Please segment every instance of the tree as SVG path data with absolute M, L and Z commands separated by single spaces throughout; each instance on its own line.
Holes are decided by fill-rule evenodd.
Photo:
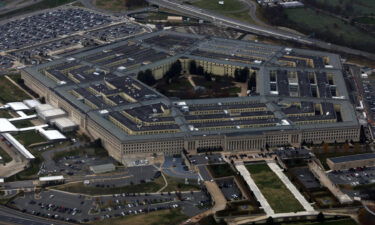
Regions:
M 175 77 L 179 77 L 181 74 L 182 70 L 182 66 L 180 61 L 178 60 L 174 62 L 169 69 L 165 74 L 164 76 L 167 80 Z
M 273 216 L 272 218 L 271 216 L 267 218 L 266 223 L 267 224 L 271 225 L 275 223 L 274 222 Z
M 317 216 L 317 221 L 321 223 L 324 222 L 325 218 L 324 214 L 322 213 L 324 212 L 319 212 L 319 214 Z
M 192 74 L 197 74 L 197 66 L 195 60 L 191 60 L 189 63 L 189 73 Z
M 202 66 L 198 66 L 197 69 L 197 73 L 195 74 L 200 75 L 204 75 L 204 68 Z
M 148 85 L 153 85 L 157 82 L 156 81 L 154 77 L 151 70 L 149 69 L 145 70 L 147 71 L 139 71 L 138 76 L 137 74 L 137 79 Z

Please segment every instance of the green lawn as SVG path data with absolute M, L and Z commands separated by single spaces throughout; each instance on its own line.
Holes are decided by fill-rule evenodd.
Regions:
M 0 147 L 0 155 L 2 158 L 4 163 L 8 163 L 8 162 L 12 161 L 12 159 L 7 152 Z
M 11 123 L 17 127 L 17 128 L 21 128 L 30 127 L 34 126 L 30 120 L 22 120 L 18 121 L 15 121 Z
M 218 178 L 222 177 L 233 176 L 234 174 L 234 172 L 229 165 L 225 163 L 226 164 L 219 164 L 207 165 L 207 167 L 211 173 L 214 178 Z
M 196 191 L 200 190 L 200 186 L 196 184 L 192 183 L 195 182 L 196 182 L 196 180 L 194 181 L 190 180 L 189 183 L 190 184 L 185 184 L 185 179 L 183 179 L 172 177 L 165 175 L 168 185 L 163 191 L 164 192 L 183 191 Z
M 252 19 L 248 14 L 248 10 L 247 6 L 243 3 L 237 0 L 226 0 L 224 1 L 224 5 L 220 5 L 219 6 L 218 1 L 212 0 L 198 0 L 200 1 L 193 2 L 192 5 L 208 10 L 219 13 L 225 16 L 235 19 L 250 23 L 255 23 Z
M 87 186 L 80 182 L 78 183 L 73 183 L 57 186 L 55 187 L 56 189 L 74 193 L 79 193 L 93 195 L 111 194 L 122 193 L 134 193 L 155 192 L 157 191 L 165 185 L 164 178 L 160 177 L 151 182 L 139 184 L 129 185 L 121 187 L 105 187 Z
M 125 224 L 138 225 L 172 225 L 179 224 L 184 221 L 188 219 L 188 216 L 184 215 L 181 211 L 177 209 L 172 209 L 174 210 L 164 210 L 152 212 L 145 214 L 136 215 L 132 215 L 120 218 L 105 220 L 94 222 L 90 224 L 99 225 L 121 225 Z
M 293 21 L 295 23 L 300 27 L 311 30 L 311 32 L 328 32 L 333 34 L 337 38 L 343 39 L 345 41 L 350 43 L 353 42 L 364 42 L 375 43 L 375 37 L 367 33 L 362 31 L 355 27 L 349 24 L 346 24 L 342 21 L 338 19 L 328 15 L 321 13 L 317 13 L 313 10 L 308 8 L 297 8 L 295 9 L 289 9 L 285 10 L 289 20 Z
M 334 7 L 338 6 L 343 9 L 345 10 L 346 6 L 346 5 L 350 5 L 353 9 L 353 12 L 348 11 L 347 14 L 350 14 L 351 16 L 356 15 L 361 15 L 374 13 L 375 7 L 375 1 L 371 0 L 354 0 L 356 1 L 350 0 L 316 0 L 327 5 L 336 6 Z
M 24 91 L 20 89 L 9 81 L 9 80 L 4 77 L 0 77 L 0 101 L 4 103 L 12 102 L 21 101 L 25 99 L 30 99 L 30 95 L 29 97 Z
M 0 118 L 12 118 L 12 117 L 8 111 L 4 110 L 0 110 Z
M 267 164 L 250 164 L 245 166 L 246 167 L 260 190 L 267 200 L 273 210 L 277 213 L 294 212 L 303 211 L 304 209 L 297 200 L 277 176 L 278 175 L 274 174 Z
M 27 147 L 32 144 L 44 142 L 47 140 L 39 134 L 34 131 L 28 131 L 26 132 L 22 132 L 18 134 L 14 135 L 14 139 L 15 138 L 22 144 L 26 147 Z
M 354 21 L 362 24 L 375 25 L 375 17 L 359 17 L 355 19 L 354 20 Z
M 315 225 L 358 225 L 354 220 L 350 219 L 340 219 L 338 220 L 326 221 L 319 223 L 321 222 L 310 222 L 292 223 L 283 223 L 282 225 Z

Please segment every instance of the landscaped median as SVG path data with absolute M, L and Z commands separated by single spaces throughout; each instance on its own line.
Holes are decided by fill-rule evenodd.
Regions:
M 249 171 L 252 178 L 260 190 L 275 213 L 279 213 L 294 212 L 304 211 L 303 207 L 277 176 L 265 163 L 261 163 L 257 164 L 250 164 L 246 165 L 247 170 Z

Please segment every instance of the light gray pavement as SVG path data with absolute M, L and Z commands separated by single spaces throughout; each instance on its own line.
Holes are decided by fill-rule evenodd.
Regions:
M 306 211 L 310 212 L 315 211 L 313 207 L 310 204 L 304 197 L 291 182 L 288 178 L 283 172 L 281 168 L 274 162 L 267 162 L 267 164 L 270 168 L 273 171 L 292 193 L 294 196 L 300 203 Z
M 257 186 L 254 181 L 251 177 L 249 172 L 244 165 L 245 164 L 238 162 L 235 166 L 250 188 L 253 192 L 256 198 L 260 203 L 260 204 L 265 212 L 268 216 L 272 216 L 276 214 L 269 204 L 266 199 Z

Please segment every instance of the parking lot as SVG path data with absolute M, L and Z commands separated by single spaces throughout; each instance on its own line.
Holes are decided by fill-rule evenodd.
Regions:
M 140 32 L 141 31 L 141 27 L 135 24 L 126 22 L 124 23 L 114 25 L 88 32 L 87 34 L 95 38 L 99 39 L 103 41 L 113 41 L 119 39 L 125 38 L 131 35 L 133 35 Z
M 204 155 L 206 154 L 203 154 L 199 155 L 190 155 L 188 156 L 190 161 L 193 165 L 205 165 L 211 163 L 219 163 L 223 162 L 223 160 L 220 154 L 212 154 Z
M 39 216 L 73 222 L 86 222 L 91 221 L 137 214 L 159 210 L 174 208 L 181 208 L 183 213 L 189 216 L 193 216 L 207 210 L 201 205 L 206 205 L 209 200 L 205 193 L 199 192 L 175 194 L 177 193 L 147 195 L 135 195 L 126 193 L 102 197 L 93 197 L 71 194 L 67 194 L 51 190 L 52 191 L 44 191 L 39 194 L 27 193 L 24 196 L 16 198 L 13 202 L 14 206 L 24 212 Z
M 189 170 L 188 168 L 183 161 L 181 157 L 176 158 L 171 156 L 165 156 L 164 162 L 163 165 L 163 172 L 168 175 L 172 177 L 183 178 L 193 179 L 197 179 L 198 177 L 198 175 L 194 172 Z
M 333 171 L 329 173 L 328 174 L 329 178 L 331 179 L 333 183 L 340 185 L 340 184 L 344 185 L 348 185 L 355 186 L 368 184 L 373 183 L 375 183 L 375 167 L 372 167 L 368 168 L 361 168 L 342 171 Z
M 69 8 L 65 9 L 59 9 L 44 12 L 8 22 L 0 25 L 0 50 L 4 50 L 17 49 L 26 46 L 32 45 L 51 39 L 74 33 L 79 31 L 83 31 L 107 24 L 113 21 L 109 16 L 99 14 L 89 11 L 77 8 Z
M 1 56 L 0 54 L 0 69 L 5 68 L 11 68 L 13 65 L 13 60 L 10 58 L 6 56 Z
M 77 35 L 73 36 L 69 37 L 51 41 L 38 45 L 27 48 L 22 48 L 24 49 L 14 51 L 8 54 L 16 57 L 21 63 L 29 65 L 30 64 L 39 64 L 45 62 L 49 59 L 51 59 L 51 55 L 60 54 L 68 49 L 73 51 L 73 48 L 79 48 L 90 44 L 94 44 L 89 39 L 83 36 Z
M 227 200 L 227 201 L 238 200 L 242 199 L 242 194 L 235 182 L 233 177 L 229 177 L 227 178 L 215 179 L 215 181 L 219 187 L 223 194 Z

